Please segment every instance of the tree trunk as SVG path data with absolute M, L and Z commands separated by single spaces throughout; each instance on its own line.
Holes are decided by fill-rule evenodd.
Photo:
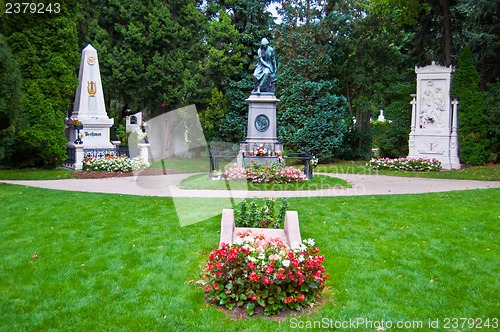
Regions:
M 450 6 L 450 0 L 441 0 L 441 2 L 443 13 L 443 37 L 444 49 L 445 65 L 449 67 L 452 63 L 452 56 L 451 33 L 451 29 Z

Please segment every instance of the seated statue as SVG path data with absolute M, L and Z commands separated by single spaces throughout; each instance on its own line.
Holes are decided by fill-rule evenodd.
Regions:
M 253 72 L 254 88 L 251 94 L 259 94 L 262 92 L 268 92 L 274 94 L 275 90 L 276 79 L 276 62 L 275 58 L 274 49 L 269 45 L 269 41 L 264 37 L 261 42 L 261 46 L 258 50 L 258 61 L 254 73 Z

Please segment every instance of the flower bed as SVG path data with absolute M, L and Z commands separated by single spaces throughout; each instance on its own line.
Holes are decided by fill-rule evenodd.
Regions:
M 324 283 L 329 277 L 322 265 L 324 258 L 312 239 L 305 240 L 296 249 L 290 249 L 286 243 L 280 238 L 270 239 L 247 230 L 238 234 L 241 240 L 231 245 L 223 243 L 220 248 L 212 251 L 209 255 L 205 270 L 206 283 L 205 290 L 208 301 L 224 306 L 231 310 L 236 306 L 244 307 L 249 315 L 254 314 L 256 307 L 262 307 L 265 315 L 276 314 L 288 308 L 298 310 L 305 306 L 313 306 L 324 287 Z
M 270 166 L 262 165 L 254 163 L 248 167 L 239 167 L 235 164 L 231 167 L 226 167 L 223 175 L 226 180 L 246 180 L 255 183 L 275 183 L 279 184 L 286 183 L 299 183 L 307 180 L 307 178 L 303 171 L 290 167 L 284 167 L 283 164 L 278 162 L 279 163 L 274 163 Z
M 140 157 L 129 158 L 124 156 L 114 157 L 116 156 L 108 156 L 104 158 L 85 158 L 83 162 L 83 170 L 89 171 L 108 172 L 127 172 L 136 171 L 147 168 L 151 164 Z
M 371 159 L 367 165 L 369 168 L 377 170 L 385 170 L 408 171 L 414 171 L 418 172 L 429 171 L 441 171 L 441 163 L 438 159 L 420 158 L 399 158 L 395 159 L 383 158 L 377 159 Z
M 256 198 L 248 203 L 245 199 L 240 202 L 238 211 L 236 209 L 235 226 L 238 227 L 268 228 L 283 228 L 284 226 L 286 210 L 288 206 L 286 198 L 281 198 L 281 205 L 276 214 L 276 199 L 265 198 L 264 205 L 258 209 Z

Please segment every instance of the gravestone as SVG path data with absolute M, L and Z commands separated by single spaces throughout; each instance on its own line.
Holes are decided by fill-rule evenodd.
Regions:
M 247 136 L 240 146 L 240 151 L 237 161 L 239 166 L 253 162 L 268 165 L 277 160 L 282 154 L 282 146 L 277 137 L 276 104 L 280 101 L 275 97 L 276 75 L 276 71 L 277 67 L 273 48 L 269 44 L 267 39 L 263 38 L 259 49 L 257 53 L 259 58 L 254 73 L 254 89 L 249 98 L 245 100 L 248 104 Z
M 141 125 L 143 121 L 142 112 L 138 112 L 134 114 L 126 116 L 126 122 L 125 129 L 126 127 L 126 132 L 133 132 L 139 129 L 140 129 Z
M 453 71 L 452 67 L 439 66 L 432 62 L 430 66 L 414 68 L 417 75 L 417 94 L 413 95 L 412 106 L 411 131 L 409 137 L 409 158 L 427 158 L 439 160 L 442 164 L 443 169 L 455 169 L 460 168 L 460 162 L 458 156 L 458 100 L 451 101 L 450 91 Z
M 110 140 L 110 128 L 113 124 L 113 119 L 109 118 L 106 111 L 100 73 L 97 52 L 90 44 L 83 49 L 78 78 L 79 82 L 76 92 L 74 107 L 70 118 L 67 123 L 69 127 L 68 136 L 68 147 L 74 147 L 77 133 L 78 132 L 74 129 L 73 120 L 77 119 L 83 123 L 83 128 L 79 131 L 84 134 L 82 138 L 85 152 L 97 156 L 107 151 L 114 152 L 114 147 Z

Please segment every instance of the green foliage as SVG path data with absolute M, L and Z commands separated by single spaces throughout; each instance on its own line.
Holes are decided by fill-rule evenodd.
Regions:
M 396 158 L 406 156 L 408 155 L 408 139 L 409 129 L 405 127 L 399 126 L 394 122 L 387 122 L 373 121 L 371 125 L 373 143 L 373 147 L 380 149 L 380 157 L 389 158 Z
M 114 0 L 104 2 L 88 0 L 94 14 L 90 22 L 85 42 L 91 41 L 99 53 L 103 85 L 108 87 L 106 95 L 109 100 L 118 100 L 128 103 L 131 108 L 144 110 L 150 115 L 157 115 L 181 106 L 198 102 L 207 91 L 195 88 L 202 82 L 201 61 L 207 52 L 205 46 L 200 41 L 200 32 L 204 32 L 206 21 L 194 1 L 152 1 L 147 4 L 142 1 L 131 0 L 126 2 Z
M 486 107 L 483 94 L 479 89 L 480 76 L 474 64 L 474 59 L 470 48 L 465 47 L 460 54 L 458 62 L 457 68 L 454 74 L 452 86 L 452 94 L 458 97 L 459 101 L 458 109 L 459 133 L 459 145 L 460 157 L 462 161 L 469 165 L 483 165 L 487 162 L 490 155 L 488 135 L 488 125 L 486 121 Z
M 397 85 L 409 79 L 407 68 L 414 63 L 408 64 L 408 57 L 404 48 L 404 44 L 410 36 L 401 28 L 402 22 L 412 21 L 410 13 L 406 12 L 406 6 L 400 1 L 384 2 L 362 1 L 338 1 L 333 4 L 324 20 L 335 34 L 330 40 L 328 52 L 334 60 L 329 70 L 330 75 L 338 79 L 338 91 L 347 97 L 349 114 L 355 121 L 348 120 L 349 130 L 344 143 L 346 148 L 342 158 L 367 158 L 371 153 L 372 144 L 371 139 L 370 120 L 373 113 L 378 114 L 378 110 L 385 109 L 390 104 L 393 98 L 392 86 Z M 407 5 L 412 8 L 416 5 Z
M 239 209 L 236 210 L 235 223 L 236 227 L 270 228 L 282 229 L 284 226 L 285 216 L 288 203 L 286 198 L 282 198 L 280 207 L 277 215 L 275 210 L 276 200 L 274 199 L 266 198 L 262 207 L 258 208 L 257 201 L 256 199 L 251 200 L 250 206 L 246 200 L 242 200 L 239 205 Z
M 15 124 L 18 118 L 19 113 L 21 92 L 20 87 L 21 78 L 19 69 L 16 62 L 13 58 L 9 47 L 5 42 L 4 38 L 0 34 L 0 165 L 7 151 L 12 148 L 15 131 Z
M 75 20 L 72 15 L 74 3 L 69 1 L 62 5 L 61 15 L 11 15 L 6 19 L 7 33 L 7 42 L 12 51 L 14 57 L 18 62 L 22 77 L 22 107 L 18 124 L 16 129 L 15 146 L 11 151 L 8 163 L 21 167 L 44 167 L 51 168 L 60 165 L 66 158 L 66 146 L 67 142 L 64 131 L 64 123 L 66 115 L 70 108 L 77 82 L 75 74 L 79 58 L 76 25 Z
M 322 160 L 329 161 L 339 156 L 342 152 L 343 137 L 348 129 L 343 120 L 345 115 L 345 99 L 331 94 L 333 83 L 329 81 L 321 81 L 317 82 L 309 81 L 303 82 L 299 81 L 288 87 L 282 88 L 280 110 L 278 114 L 279 128 L 279 137 L 287 149 L 297 152 L 310 152 Z
M 64 131 L 64 126 L 65 116 L 63 112 L 55 110 L 51 101 L 42 91 L 38 81 L 25 81 L 23 85 L 24 92 L 23 103 L 20 126 L 16 134 L 15 148 L 12 153 L 11 162 L 19 167 L 36 167 L 53 168 L 62 164 L 66 158 L 66 149 L 67 141 Z
M 215 0 L 208 0 L 204 11 L 209 20 L 209 38 L 217 41 L 214 46 L 219 54 L 224 50 L 224 57 L 217 59 L 211 57 L 212 62 L 209 67 L 220 69 L 225 75 L 208 78 L 215 83 L 217 88 L 228 102 L 228 109 L 217 125 L 217 129 L 211 136 L 225 142 L 239 143 L 246 135 L 248 105 L 245 101 L 253 88 L 253 84 L 251 76 L 256 58 L 256 51 L 260 45 L 260 41 L 264 37 L 271 38 L 270 28 L 273 24 L 271 14 L 264 9 L 272 2 L 268 0 L 235 0 L 231 1 Z M 231 20 L 232 28 L 228 27 L 227 12 Z
M 500 80 L 496 80 L 498 81 L 494 84 L 489 85 L 488 92 L 486 98 L 486 114 L 488 125 L 488 136 L 490 140 L 491 144 L 492 161 L 498 163 L 500 162 Z

